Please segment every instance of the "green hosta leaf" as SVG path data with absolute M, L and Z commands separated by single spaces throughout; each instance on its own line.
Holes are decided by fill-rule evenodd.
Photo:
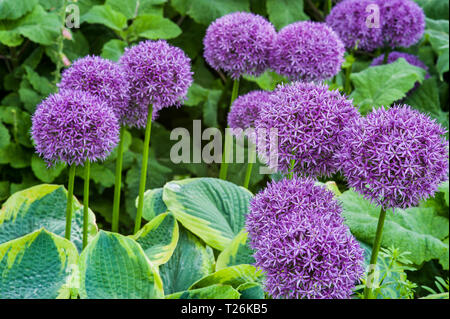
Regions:
M 79 292 L 81 298 L 86 299 L 137 299 L 160 298 L 164 297 L 161 279 L 158 273 L 158 269 L 149 261 L 141 247 L 133 239 L 114 233 L 100 231 L 82 253 L 79 260 L 81 282 Z
M 220 254 L 217 259 L 216 266 L 216 270 L 220 270 L 220 269 L 235 265 L 244 264 L 253 264 L 255 261 L 253 257 L 253 251 L 248 245 L 248 234 L 244 228 Z
M 197 22 L 205 25 L 209 25 L 213 21 L 218 18 L 232 12 L 239 11 L 249 11 L 249 0 L 187 0 L 187 3 L 183 5 L 178 4 L 176 7 L 182 10 L 187 10 L 187 14 L 193 18 Z
M 166 263 L 172 255 L 177 245 L 179 236 L 179 231 L 177 222 L 171 213 L 166 213 L 157 216 L 148 223 L 137 233 L 132 237 L 139 244 L 140 244 L 150 261 L 157 266 Z
M 166 299 L 239 299 L 241 294 L 230 285 L 222 285 L 218 284 L 202 288 L 193 290 L 184 291 L 176 293 L 166 296 Z
M 449 264 L 449 257 L 448 242 L 446 245 L 443 241 L 449 234 L 449 219 L 438 215 L 432 208 L 420 207 L 405 209 L 396 209 L 394 214 L 391 209 L 387 213 L 383 231 L 382 241 L 381 245 L 386 248 L 392 246 L 396 247 L 402 251 L 409 251 L 412 253 L 409 257 L 413 263 L 420 265 L 424 262 L 433 259 L 438 259 L 444 268 L 448 270 Z M 353 234 L 361 241 L 371 244 L 375 237 L 376 230 L 380 209 L 366 200 L 356 192 L 350 190 L 343 193 L 339 198 L 342 204 L 344 210 L 343 215 Z
M 108 5 L 96 5 L 91 8 L 86 14 L 82 16 L 82 22 L 86 22 L 93 23 L 102 24 L 113 30 L 117 31 L 121 31 L 127 27 L 127 19 L 120 11 L 116 11 Z
M 164 291 L 166 295 L 186 290 L 196 281 L 203 277 L 208 275 L 213 272 L 214 266 L 214 257 L 212 249 L 188 231 L 182 227 L 179 228 L 179 240 L 176 248 L 168 262 L 160 266 L 160 273 L 163 281 Z
M 152 220 L 156 216 L 166 212 L 167 208 L 162 198 L 163 192 L 163 188 L 159 188 L 155 189 L 147 190 L 144 194 L 143 218 L 147 220 Z M 136 201 L 139 199 L 137 197 Z
M 309 20 L 309 17 L 304 13 L 303 8 L 303 0 L 294 1 L 286 0 L 267 0 L 266 4 L 267 8 L 267 12 L 270 20 L 278 30 L 287 25 L 300 20 Z
M 47 163 L 43 160 L 37 155 L 33 154 L 31 162 L 31 167 L 33 171 L 33 172 L 38 179 L 46 183 L 52 183 L 55 178 L 59 176 L 64 169 L 66 165 L 63 163 L 58 163 L 52 167 L 50 168 L 47 167 Z
M 237 287 L 237 289 L 241 295 L 239 299 L 265 299 L 265 296 L 264 291 L 260 283 L 249 282 L 241 285 Z
M 0 3 L 0 19 L 8 19 L 13 20 L 19 18 L 34 8 L 38 2 L 38 0 L 2 0 Z
M 11 21 L 0 21 L 0 41 L 8 45 L 17 45 L 21 44 L 20 35 L 27 38 L 34 42 L 45 45 L 50 45 L 54 43 L 60 34 L 60 32 L 62 25 L 60 17 L 55 13 L 47 13 L 40 5 L 36 5 L 32 11 L 19 19 Z
M 63 186 L 57 185 L 42 184 L 21 191 L 13 194 L 3 205 L 0 211 L 0 243 L 3 243 L 34 231 L 43 227 L 55 234 L 64 237 L 65 233 L 65 225 L 67 198 L 67 192 Z M 71 241 L 75 244 L 79 251 L 81 251 L 82 243 L 83 208 L 74 197 L 74 209 L 71 233 Z M 97 232 L 97 227 L 95 223 L 95 216 L 89 209 L 89 223 L 88 234 L 90 240 Z
M 125 48 L 127 45 L 127 43 L 123 41 L 115 39 L 113 39 L 104 44 L 101 55 L 104 58 L 109 59 L 113 61 L 118 61 L 123 53 Z
M 385 65 L 370 67 L 358 73 L 353 73 L 350 77 L 354 85 L 355 89 L 351 96 L 356 104 L 360 106 L 360 111 L 364 114 L 371 110 L 372 107 L 384 106 L 388 106 L 397 101 L 405 97 L 407 92 L 412 88 L 416 82 L 422 82 L 425 75 L 425 70 L 411 65 L 401 58 L 393 63 Z
M 258 269 L 251 265 L 247 265 L 243 264 L 229 267 L 219 270 L 214 273 L 203 278 L 193 284 L 189 289 L 189 290 L 201 288 L 209 286 L 215 284 L 219 284 L 230 285 L 236 288 L 246 283 L 259 283 L 263 280 L 263 275 L 262 271 Z
M 164 186 L 163 199 L 168 208 L 182 224 L 212 247 L 221 250 L 225 249 L 244 226 L 245 220 L 245 215 L 247 214 L 249 202 L 252 195 L 249 191 L 242 187 L 237 186 L 229 182 L 213 178 L 194 178 L 177 181 L 173 181 L 168 183 Z
M 181 34 L 181 29 L 175 23 L 170 20 L 160 16 L 156 15 L 141 15 L 136 18 L 133 23 L 127 31 L 128 34 L 132 35 L 131 39 L 142 37 L 143 38 L 155 40 L 156 39 L 169 39 L 174 38 Z
M 27 235 L 7 242 L 0 245 L 0 299 L 41 299 L 68 298 L 72 295 L 76 295 L 76 266 L 78 255 L 77 249 L 70 241 L 55 235 L 43 229 L 41 229 Z

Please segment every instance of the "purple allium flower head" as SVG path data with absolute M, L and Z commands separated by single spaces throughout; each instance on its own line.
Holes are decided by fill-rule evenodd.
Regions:
M 103 99 L 80 90 L 63 90 L 58 93 L 49 96 L 38 106 L 32 118 L 32 125 L 31 134 L 36 146 L 36 150 L 50 165 L 60 161 L 71 164 L 82 165 L 88 159 L 92 162 L 105 159 L 118 142 L 119 138 L 119 123 L 113 111 Z
M 358 110 L 353 106 L 352 101 L 347 99 L 336 90 L 330 91 L 327 85 L 301 82 L 294 82 L 287 85 L 279 85 L 269 97 L 268 102 L 261 110 L 260 116 L 256 123 L 256 130 L 263 129 L 268 131 L 272 128 L 278 129 L 278 163 L 268 163 L 271 168 L 285 173 L 289 171 L 291 159 L 295 160 L 294 172 L 300 175 L 316 176 L 333 174 L 337 170 L 338 164 L 333 155 L 340 149 L 342 142 L 342 130 L 349 121 L 360 116 Z M 268 135 L 265 139 L 265 145 L 270 145 L 270 140 Z M 261 146 L 261 139 L 257 142 Z
M 404 58 L 408 63 L 414 66 L 419 67 L 427 71 L 425 78 L 426 79 L 430 77 L 428 71 L 428 67 L 417 57 L 413 55 L 406 53 L 395 51 L 389 53 L 387 61 L 387 65 L 394 62 L 400 58 Z M 384 55 L 382 54 L 373 60 L 371 66 L 375 66 L 382 65 L 384 60 Z M 420 82 L 416 82 L 414 86 L 407 94 L 408 95 L 420 86 Z
M 57 85 L 61 90 L 72 89 L 85 91 L 104 99 L 113 110 L 122 125 L 134 126 L 133 120 L 135 116 L 130 108 L 129 97 L 129 85 L 122 67 L 116 63 L 97 56 L 86 56 L 75 61 L 72 66 L 63 72 L 61 82 Z
M 228 114 L 228 126 L 233 129 L 239 129 L 245 130 L 248 128 L 255 128 L 255 122 L 259 117 L 261 108 L 268 102 L 268 98 L 271 92 L 256 90 L 258 91 L 252 91 L 244 95 L 239 96 L 233 103 L 230 110 Z
M 387 43 L 391 48 L 400 47 L 408 47 L 418 42 L 421 38 L 424 32 L 425 26 L 425 16 L 421 7 L 412 0 L 377 0 L 380 7 L 380 18 L 382 25 L 382 31 L 385 43 Z
M 339 36 L 344 43 L 346 48 L 353 49 L 356 45 L 360 50 L 371 51 L 383 46 L 382 28 L 369 27 L 367 23 L 370 19 L 371 11 L 368 9 L 377 4 L 377 0 L 344 0 L 335 6 L 327 17 L 326 22 Z
M 219 18 L 209 25 L 203 40 L 204 48 L 204 57 L 210 66 L 217 70 L 222 70 L 235 80 L 244 74 L 249 74 L 257 76 L 264 72 L 269 65 L 270 54 L 276 35 L 276 31 L 272 24 L 261 16 L 246 12 L 234 12 Z
M 323 23 L 305 21 L 290 24 L 279 31 L 272 54 L 271 63 L 271 67 L 277 72 L 288 77 L 292 80 L 315 81 L 320 81 L 332 77 L 338 73 L 344 60 L 344 45 L 335 32 L 327 25 Z
M 137 46 L 126 48 L 124 53 L 120 59 L 119 63 L 124 66 L 130 86 L 130 94 L 132 106 L 137 109 L 135 121 L 137 127 L 145 127 L 148 111 L 149 104 L 153 104 L 153 118 L 157 118 L 157 112 L 163 108 L 173 105 L 178 106 L 186 99 L 187 91 L 193 81 L 190 60 L 180 48 L 169 45 L 165 40 L 152 41 L 148 40 L 140 42 Z
M 266 274 L 265 289 L 273 298 L 343 299 L 349 298 L 355 285 L 363 274 L 363 256 L 364 252 L 345 224 L 341 215 L 342 209 L 329 190 L 323 187 L 315 185 L 311 178 L 300 179 L 294 178 L 271 183 L 251 200 L 249 213 L 246 218 L 246 229 L 249 234 L 251 248 L 255 250 L 256 266 L 262 269 Z
M 406 208 L 417 205 L 421 199 L 425 199 L 434 194 L 439 184 L 448 179 L 448 143 L 444 136 L 447 131 L 432 119 L 407 105 L 395 105 L 389 109 L 382 108 L 375 109 L 365 117 L 356 120 L 344 129 L 345 140 L 341 151 L 337 156 L 340 160 L 343 174 L 351 187 L 368 199 L 385 209 L 392 208 Z

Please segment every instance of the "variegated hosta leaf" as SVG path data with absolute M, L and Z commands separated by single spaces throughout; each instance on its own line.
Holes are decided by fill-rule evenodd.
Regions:
M 149 221 L 153 219 L 154 217 L 167 211 L 167 208 L 162 198 L 163 192 L 163 188 L 158 188 L 154 189 L 147 190 L 144 194 L 144 204 L 143 209 L 142 218 Z M 137 204 L 138 198 L 136 198 L 136 208 Z
M 235 265 L 244 264 L 252 264 L 256 261 L 253 257 L 253 250 L 249 247 L 248 242 L 248 234 L 244 228 L 220 254 L 217 259 L 216 266 L 216 270 L 220 270 L 220 269 Z
M 163 199 L 168 208 L 175 216 L 181 224 L 212 247 L 221 250 L 225 249 L 244 226 L 245 222 L 245 217 L 248 211 L 249 202 L 252 195 L 249 191 L 244 188 L 223 180 L 212 178 L 195 178 L 177 181 L 173 181 L 168 183 L 164 186 Z
M 155 217 L 140 230 L 140 231 L 131 237 L 143 248 L 145 253 L 152 263 L 157 266 L 166 263 L 172 255 L 177 245 L 179 234 L 178 224 L 172 213 L 165 213 Z
M 247 282 L 237 287 L 237 289 L 241 295 L 239 299 L 265 299 L 265 296 L 263 288 L 261 284 L 259 283 L 251 282 Z
M 43 299 L 66 298 L 77 295 L 77 265 L 78 253 L 76 248 L 73 243 L 63 238 L 49 232 L 44 229 L 41 229 L 27 235 L 7 242 L 0 245 L 0 299 Z
M 230 285 L 224 285 L 216 284 L 218 285 L 213 285 L 206 287 L 193 290 L 190 290 L 179 292 L 166 296 L 166 299 L 240 299 L 240 293 Z
M 168 262 L 159 267 L 161 277 L 163 281 L 164 291 L 166 295 L 186 290 L 196 281 L 203 277 L 208 275 L 214 271 L 214 255 L 212 249 L 186 229 L 180 226 L 178 243 L 176 248 Z
M 79 259 L 80 276 L 81 280 L 79 292 L 81 298 L 98 299 L 139 299 L 160 298 L 164 297 L 161 279 L 159 275 L 157 267 L 149 261 L 141 247 L 133 239 L 114 233 L 100 231 L 87 247 L 83 251 Z
M 243 264 L 221 269 L 199 280 L 192 285 L 189 290 L 201 288 L 216 284 L 230 285 L 236 288 L 243 284 L 251 282 L 254 283 L 258 283 L 262 282 L 264 276 L 262 271 L 251 265 Z
M 66 189 L 60 185 L 41 184 L 15 193 L 4 203 L 0 212 L 0 244 L 25 235 L 30 233 L 43 227 L 54 234 L 65 237 L 67 194 Z M 80 252 L 82 248 L 83 206 L 74 198 L 73 203 L 74 207 L 71 234 L 71 240 Z M 97 232 L 97 227 L 95 223 L 95 215 L 89 210 L 88 240 L 91 240 Z

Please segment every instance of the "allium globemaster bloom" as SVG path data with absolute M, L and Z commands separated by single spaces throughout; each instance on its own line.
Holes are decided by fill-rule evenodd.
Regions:
M 343 140 L 342 130 L 351 120 L 360 117 L 358 110 L 353 106 L 352 101 L 347 99 L 336 90 L 330 91 L 327 85 L 323 84 L 317 85 L 313 83 L 294 82 L 287 85 L 279 85 L 273 93 L 269 95 L 268 102 L 261 110 L 259 118 L 256 122 L 256 128 L 269 130 L 273 128 L 278 129 L 278 167 L 273 167 L 275 163 L 268 163 L 272 168 L 285 173 L 289 171 L 292 158 L 296 163 L 293 171 L 300 175 L 318 176 L 325 175 L 330 175 L 337 171 L 338 163 L 333 155 L 341 148 Z M 265 145 L 270 145 L 270 141 L 267 136 Z
M 232 103 L 230 111 L 228 114 L 228 126 L 233 129 L 239 129 L 245 130 L 248 128 L 255 128 L 255 122 L 259 117 L 261 109 L 268 102 L 268 98 L 271 92 L 256 90 L 258 91 L 252 91 L 246 94 L 240 96 Z
M 264 72 L 269 65 L 270 52 L 276 35 L 276 31 L 272 24 L 261 16 L 246 12 L 234 12 L 221 17 L 214 21 L 208 28 L 205 36 L 203 40 L 204 48 L 204 57 L 210 66 L 217 70 L 222 70 L 228 74 L 231 78 L 236 79 L 245 74 L 249 74 L 257 76 Z
M 62 90 L 71 89 L 85 91 L 97 96 L 106 101 L 113 110 L 120 123 L 131 127 L 134 126 L 134 116 L 133 111 L 130 107 L 129 98 L 129 85 L 125 75 L 124 69 L 117 63 L 107 60 L 97 56 L 86 56 L 75 61 L 72 66 L 63 72 L 61 81 L 57 86 Z
M 342 209 L 331 192 L 320 186 L 315 185 L 312 179 L 294 179 L 287 179 L 271 183 L 251 200 L 250 211 L 247 216 L 246 229 L 249 233 L 250 245 L 255 251 L 256 266 L 262 269 L 266 274 L 265 289 L 273 298 L 343 299 L 349 298 L 355 285 L 363 274 L 363 251 L 356 240 L 351 234 L 341 217 Z
M 165 107 L 173 105 L 178 106 L 183 102 L 186 97 L 188 89 L 193 81 L 189 57 L 179 48 L 170 45 L 164 40 L 153 41 L 147 40 L 140 43 L 130 48 L 126 48 L 119 62 L 125 69 L 126 75 L 130 85 L 130 95 L 132 107 L 137 109 L 133 110 L 135 125 L 140 128 L 145 127 L 148 111 L 149 104 L 153 104 L 153 119 L 155 119 L 158 111 Z
M 346 48 L 351 49 L 355 48 L 356 45 L 360 50 L 371 51 L 383 46 L 382 28 L 371 27 L 367 22 L 375 22 L 370 19 L 371 11 L 369 10 L 371 5 L 377 5 L 377 0 L 344 0 L 332 8 L 331 13 L 326 17 L 326 22 L 339 36 L 344 43 Z
M 392 48 L 399 47 L 409 47 L 420 41 L 425 29 L 425 16 L 421 7 L 412 0 L 377 0 L 380 7 L 380 13 L 384 42 Z
M 368 199 L 385 209 L 392 208 L 406 208 L 417 205 L 419 201 L 433 195 L 440 183 L 448 179 L 448 142 L 443 135 L 447 132 L 436 121 L 406 105 L 394 105 L 391 109 L 386 109 L 382 107 L 374 110 L 365 117 L 358 119 L 344 129 L 345 139 L 342 150 L 337 156 L 340 160 L 341 169 L 351 187 Z
M 327 25 L 323 23 L 304 21 L 293 23 L 281 29 L 278 33 L 272 53 L 271 64 L 271 68 L 280 74 L 287 76 L 292 80 L 315 81 L 321 81 L 332 77 L 338 73 L 344 60 L 343 56 L 345 51 L 344 45 L 335 32 Z
M 70 165 L 83 165 L 88 158 L 90 162 L 105 159 L 118 142 L 119 130 L 118 121 L 114 113 L 104 100 L 89 93 L 77 90 L 63 90 L 46 98 L 37 108 L 32 118 L 32 127 L 31 132 L 37 152 L 51 165 L 59 161 L 65 162 Z

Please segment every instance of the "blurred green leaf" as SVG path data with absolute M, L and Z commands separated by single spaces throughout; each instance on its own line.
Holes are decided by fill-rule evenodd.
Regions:
M 13 20 L 21 17 L 25 14 L 30 11 L 35 7 L 39 0 L 2 0 L 0 3 L 0 19 L 6 19 Z
M 266 4 L 267 8 L 267 12 L 269 16 L 269 19 L 278 30 L 282 28 L 287 25 L 297 21 L 305 20 L 309 20 L 309 17 L 304 13 L 303 8 L 303 0 L 291 1 L 293 0 L 267 0 Z
M 123 53 L 125 48 L 126 46 L 127 48 L 127 43 L 121 40 L 113 39 L 109 41 L 103 46 L 101 56 L 104 58 L 114 61 L 118 61 Z
M 120 11 L 116 11 L 108 5 L 96 5 L 91 8 L 88 12 L 81 17 L 81 21 L 84 22 L 95 23 L 102 24 L 113 30 L 117 31 L 121 31 L 127 27 L 127 18 Z
M 46 183 L 50 183 L 54 181 L 55 178 L 59 176 L 64 169 L 66 165 L 60 162 L 56 164 L 52 167 L 48 167 L 46 162 L 40 158 L 37 154 L 33 154 L 31 161 L 31 167 L 33 172 L 38 179 Z
M 177 10 L 183 14 L 186 13 L 191 17 L 197 22 L 205 25 L 209 25 L 213 21 L 218 18 L 229 13 L 237 11 L 249 11 L 249 0 L 185 0 L 185 4 L 183 1 L 175 1 L 172 4 Z
M 154 15 L 139 15 L 134 21 L 127 31 L 127 35 L 129 35 L 131 40 L 141 37 L 154 40 L 157 39 L 167 39 L 174 38 L 181 34 L 181 29 L 175 23 L 170 20 L 160 16 Z

